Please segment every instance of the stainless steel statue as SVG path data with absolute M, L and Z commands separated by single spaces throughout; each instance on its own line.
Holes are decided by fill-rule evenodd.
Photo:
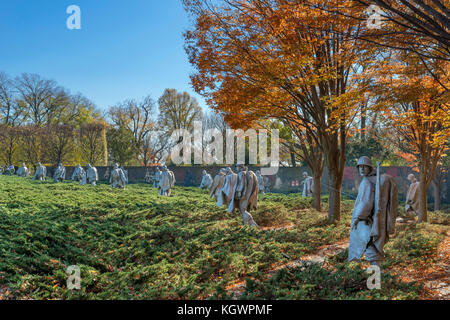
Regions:
M 256 175 L 258 183 L 258 188 L 260 193 L 264 194 L 265 192 L 265 186 L 266 182 L 264 178 L 261 174 L 260 170 L 257 170 L 256 173 Z
M 108 181 L 110 177 L 110 169 L 108 166 L 107 168 L 104 175 L 104 179 Z
M 220 197 L 222 197 L 222 188 L 225 181 L 226 172 L 226 168 L 221 168 L 219 172 L 214 178 L 213 182 L 210 189 L 210 198 L 214 197 L 215 200 L 218 206 L 222 206 L 224 202 L 222 198 L 221 203 L 221 205 L 218 204 L 219 198 Z
M 90 184 L 93 186 L 95 186 L 97 181 L 98 181 L 98 174 L 97 169 L 89 164 L 87 164 L 87 168 L 85 176 L 84 174 L 85 179 L 83 180 L 83 184 Z
M 200 186 L 201 189 L 210 189 L 210 188 L 212 184 L 213 180 L 210 174 L 207 173 L 206 170 L 203 170 L 202 173 L 202 180 Z
M 78 164 L 75 168 L 72 174 L 72 178 L 71 176 L 72 181 L 77 181 L 81 183 L 79 184 L 83 184 L 83 180 L 85 179 L 85 174 L 86 174 L 84 169 L 82 168 L 80 164 Z
M 242 215 L 244 225 L 248 225 L 258 227 L 249 211 L 257 208 L 258 194 L 258 182 L 255 173 L 242 164 L 237 164 L 235 166 L 237 174 L 232 171 L 231 168 L 227 168 L 227 173 L 222 191 L 222 195 L 226 202 L 228 208 L 228 212 L 232 213 L 237 207 Z M 221 199 L 218 200 L 218 206 L 222 205 Z
M 159 193 L 160 195 L 169 196 L 171 195 L 171 188 L 173 188 L 176 181 L 173 172 L 167 169 L 166 165 L 162 166 L 162 170 L 159 183 Z
M 144 181 L 147 183 L 151 183 L 152 182 L 152 178 L 149 168 L 147 168 L 146 171 L 146 173 L 144 177 Z
M 373 265 L 379 266 L 384 257 L 384 245 L 388 242 L 389 238 L 395 231 L 395 225 L 398 209 L 398 197 L 397 184 L 392 176 L 385 174 L 381 175 L 379 165 L 376 171 L 373 167 L 370 158 L 364 156 L 359 159 L 356 167 L 363 178 L 359 187 L 359 191 L 355 202 L 352 216 L 348 257 L 348 261 L 359 261 L 365 253 L 366 259 Z
M 111 170 L 110 180 L 111 188 L 125 188 L 127 181 L 125 174 L 121 168 L 120 169 L 117 163 L 115 163 L 112 172 Z
M 61 182 L 65 179 L 66 173 L 66 169 L 61 162 L 60 162 L 55 170 L 53 177 L 53 180 L 56 182 Z
M 128 172 L 122 165 L 120 168 L 123 172 L 125 176 L 126 180 L 126 184 L 128 184 L 129 180 L 128 182 Z
M 33 180 L 44 181 L 47 174 L 47 170 L 45 166 L 41 165 L 41 163 L 39 162 L 37 163 L 37 167 L 34 177 L 33 175 Z
M 305 180 L 303 182 L 303 191 L 302 196 L 305 197 L 311 197 L 313 196 L 314 184 L 314 180 L 313 178 L 309 176 L 307 172 L 305 172 L 304 171 L 303 176 Z
M 419 192 L 420 182 L 418 182 L 413 174 L 409 174 L 411 175 L 408 175 L 408 179 L 411 183 L 406 196 L 405 212 L 413 212 L 417 215 L 418 215 L 419 209 Z
M 28 177 L 29 173 L 29 169 L 26 167 L 25 163 L 22 163 L 20 168 L 17 171 L 17 175 L 21 177 Z
M 155 167 L 155 169 L 154 173 L 152 177 L 153 183 L 153 187 L 155 188 L 159 188 L 159 184 L 161 176 L 161 172 L 159 168 L 157 167 Z

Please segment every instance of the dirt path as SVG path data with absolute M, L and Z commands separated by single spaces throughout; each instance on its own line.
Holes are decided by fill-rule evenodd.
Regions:
M 395 273 L 397 273 L 402 281 L 409 282 L 415 281 L 424 284 L 424 290 L 419 297 L 420 300 L 450 300 L 450 230 L 447 234 L 445 239 L 439 245 L 436 253 L 433 258 L 434 262 L 427 264 L 424 268 L 420 269 L 413 267 L 397 269 L 391 270 Z
M 269 279 L 271 277 L 282 268 L 293 267 L 306 266 L 312 264 L 318 264 L 322 265 L 327 258 L 334 256 L 344 251 L 348 248 L 349 239 L 345 239 L 336 243 L 327 245 L 321 246 L 317 252 L 313 254 L 304 256 L 300 259 L 286 263 L 276 265 L 270 270 L 266 272 L 265 279 Z M 234 299 L 238 299 L 243 293 L 245 289 L 246 281 L 242 279 L 235 282 L 227 287 L 226 289 L 229 295 L 233 296 Z

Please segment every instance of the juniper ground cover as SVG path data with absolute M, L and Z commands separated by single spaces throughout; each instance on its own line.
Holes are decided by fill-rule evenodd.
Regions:
M 345 239 L 348 235 L 352 201 L 343 201 L 343 217 L 340 223 L 327 225 L 326 214 L 312 210 L 310 200 L 302 198 L 299 194 L 269 194 L 260 196 L 259 207 L 253 214 L 256 222 L 265 228 L 261 230 L 243 226 L 239 213 L 228 214 L 225 208 L 218 208 L 205 191 L 195 188 L 175 187 L 172 198 L 160 197 L 155 189 L 146 184 L 131 184 L 124 190 L 114 190 L 103 183 L 94 188 L 71 182 L 56 184 L 50 181 L 41 183 L 13 176 L 0 176 L 0 287 L 8 288 L 6 299 L 191 299 L 226 298 L 225 288 L 239 279 L 252 279 L 257 282 L 267 270 L 291 260 L 316 252 L 319 247 Z M 309 287 L 305 294 L 287 294 L 276 291 L 285 284 L 284 277 L 277 276 L 270 285 L 273 293 L 271 297 L 250 287 L 244 298 L 359 298 L 358 290 L 343 294 L 333 290 L 320 295 L 319 287 Z M 81 290 L 68 290 L 66 268 L 75 264 L 81 268 Z M 415 297 L 404 293 L 409 290 L 398 285 L 400 299 Z M 322 274 L 329 271 L 320 271 L 317 278 L 327 282 L 332 275 Z M 421 243 L 408 246 L 408 252 L 416 252 Z M 432 253 L 435 244 L 430 244 L 428 250 Z M 278 229 L 277 227 L 290 225 L 290 228 Z M 442 239 L 437 235 L 435 243 Z

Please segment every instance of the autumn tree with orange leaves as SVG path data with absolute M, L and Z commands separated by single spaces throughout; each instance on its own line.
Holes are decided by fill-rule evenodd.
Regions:
M 341 8 L 347 8 L 349 18 L 324 11 L 301 1 L 273 0 L 227 0 L 221 1 L 199 0 L 183 0 L 185 8 L 195 20 L 195 26 L 185 33 L 186 48 L 190 61 L 196 68 L 196 72 L 191 78 L 195 90 L 204 96 L 211 107 L 224 113 L 226 121 L 233 127 L 251 126 L 258 119 L 275 118 L 289 122 L 292 127 L 304 128 L 313 138 L 323 151 L 328 172 L 330 194 L 328 215 L 330 222 L 340 220 L 341 187 L 344 173 L 346 142 L 353 119 L 358 112 L 363 93 L 355 78 L 372 53 L 366 42 L 359 42 L 353 38 L 356 33 L 364 28 L 362 23 L 349 17 L 360 10 L 357 5 L 347 5 L 350 1 L 337 1 Z M 325 6 L 330 2 L 317 0 L 316 5 Z
M 448 151 L 450 136 L 450 93 L 439 84 L 443 83 L 448 86 L 448 74 L 449 66 L 448 62 L 441 60 L 435 61 L 434 76 L 430 76 L 422 62 L 416 55 L 406 52 L 395 52 L 382 61 L 377 61 L 374 76 L 374 93 L 378 100 L 374 107 L 383 114 L 387 126 L 390 130 L 390 140 L 402 151 L 412 156 L 419 170 L 420 193 L 418 222 L 427 221 L 427 191 L 436 174 L 436 170 L 444 154 Z M 440 79 L 440 83 L 435 78 L 437 75 Z M 439 72 L 439 70 L 447 70 L 447 72 Z

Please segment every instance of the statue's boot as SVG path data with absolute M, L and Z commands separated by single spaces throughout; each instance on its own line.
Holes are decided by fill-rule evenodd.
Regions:
M 246 211 L 242 214 L 243 218 L 245 227 L 247 225 L 248 225 L 256 227 L 259 227 L 254 220 L 252 216 L 249 212 Z

